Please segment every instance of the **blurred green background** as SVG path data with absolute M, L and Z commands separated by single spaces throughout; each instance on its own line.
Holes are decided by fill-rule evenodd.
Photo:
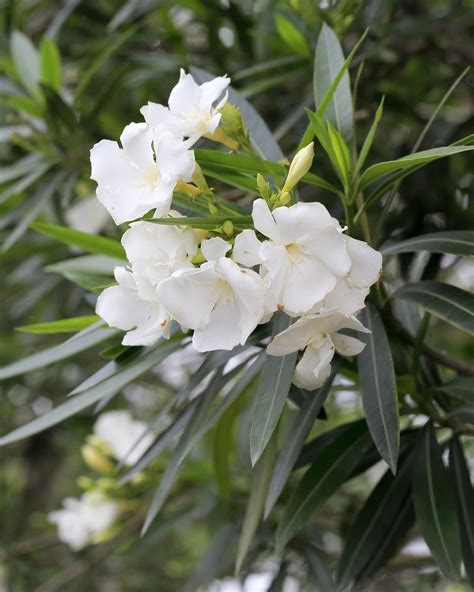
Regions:
M 44 267 L 66 258 L 69 250 L 27 229 L 41 206 L 49 220 L 115 236 L 116 229 L 90 203 L 95 187 L 89 179 L 89 148 L 101 138 L 117 139 L 126 123 L 140 120 L 139 108 L 148 101 L 165 102 L 181 67 L 199 66 L 219 75 L 227 73 L 238 90 L 259 110 L 288 156 L 293 152 L 306 126 L 305 107 L 312 107 L 312 57 L 321 22 L 331 23 L 348 51 L 368 26 L 368 38 L 351 66 L 351 83 L 356 86 L 356 119 L 359 141 L 366 134 L 382 95 L 386 95 L 384 114 L 370 158 L 372 162 L 394 159 L 408 153 L 445 92 L 473 59 L 474 12 L 471 0 L 375 0 L 363 1 L 259 0 L 119 1 L 91 0 L 54 1 L 0 1 L 1 50 L 0 75 L 0 158 L 5 172 L 0 171 L 0 237 L 4 246 L 0 258 L 0 366 L 58 341 L 58 337 L 37 336 L 13 332 L 15 326 L 91 313 L 92 300 L 82 290 L 59 275 L 45 272 Z M 46 513 L 58 507 L 65 496 L 77 494 L 77 478 L 89 474 L 78 451 L 95 420 L 86 413 L 20 444 L 0 449 L 0 592 L 96 591 L 105 592 L 181 592 L 199 568 L 209 543 L 237 536 L 232 530 L 218 530 L 223 511 L 230 519 L 244 509 L 247 481 L 243 472 L 239 499 L 225 509 L 212 503 L 217 496 L 206 441 L 189 464 L 167 509 L 145 539 L 138 540 L 139 522 L 133 521 L 118 538 L 76 556 L 58 541 L 53 527 L 47 523 Z M 436 230 L 473 228 L 474 214 L 467 206 L 474 179 L 468 156 L 462 155 L 423 169 L 402 185 L 389 217 L 380 228 L 380 237 L 406 237 Z M 71 389 L 100 366 L 100 357 L 90 352 L 64 363 L 0 384 L 0 430 L 2 434 L 53 407 Z M 10 55 L 10 36 L 15 29 L 24 32 L 37 47 L 45 36 L 54 40 L 59 48 L 62 74 L 60 101 L 49 96 L 43 112 L 24 91 Z M 400 554 L 367 590 L 399 591 L 464 590 L 442 578 L 422 545 L 410 553 Z M 421 148 L 446 145 L 473 132 L 474 74 L 467 74 L 424 139 Z M 374 478 L 370 473 L 354 481 L 325 507 L 325 526 L 334 532 L 345 532 Z M 165 390 L 179 388 L 165 372 L 136 385 L 114 400 L 115 407 L 131 406 L 137 418 L 149 416 Z M 474 346 L 462 334 L 433 324 L 431 340 L 467 360 L 474 357 Z M 332 400 L 331 426 L 362 415 L 356 398 L 343 388 Z M 467 289 L 474 289 L 474 273 L 471 267 L 445 257 L 443 275 Z M 41 172 L 37 162 L 25 162 L 23 175 L 8 174 L 29 152 L 51 158 L 50 168 Z M 59 188 L 45 204 L 36 188 L 45 178 L 55 178 Z M 303 590 L 313 590 L 296 558 L 292 569 Z M 316 152 L 316 172 L 330 178 L 330 166 Z M 424 279 L 437 272 L 441 257 L 433 257 L 423 274 Z M 330 558 L 339 552 L 340 538 L 324 541 Z M 407 258 L 403 273 L 417 275 L 412 259 Z M 376 226 L 379 212 L 375 208 L 369 212 L 370 224 Z M 222 576 L 232 572 L 232 560 L 222 563 Z M 269 569 L 255 557 L 255 572 Z M 207 590 L 207 583 L 198 589 L 198 578 L 189 590 Z M 336 214 L 338 205 L 325 201 Z

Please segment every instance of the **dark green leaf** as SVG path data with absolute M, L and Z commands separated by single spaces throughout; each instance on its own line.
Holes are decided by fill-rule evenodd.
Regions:
M 415 237 L 396 243 L 384 246 L 381 250 L 384 255 L 417 251 L 426 251 L 434 253 L 450 254 L 464 256 L 474 256 L 474 231 L 450 231 L 448 232 L 440 232 L 423 235 Z
M 429 423 L 420 436 L 416 451 L 416 456 L 413 477 L 413 497 L 417 519 L 424 537 L 440 569 L 450 578 L 458 580 L 460 567 L 461 555 L 458 525 L 454 497 L 448 471 L 443 463 L 441 449 L 436 440 L 434 429 Z
M 449 465 L 451 478 L 454 486 L 455 497 L 460 531 L 462 556 L 466 572 L 468 576 L 471 586 L 474 586 L 474 492 L 470 477 L 468 466 L 464 454 L 462 444 L 457 438 L 453 438 L 450 443 L 450 448 Z
M 357 358 L 360 378 L 362 399 L 365 415 L 370 432 L 380 454 L 395 474 L 399 447 L 399 420 L 397 396 L 394 367 L 390 347 L 382 320 L 375 307 L 368 305 L 361 315 L 361 320 L 371 332 L 370 334 L 360 333 L 358 338 L 367 345 Z
M 162 225 L 188 226 L 198 228 L 216 227 L 223 224 L 224 222 L 229 221 L 238 226 L 253 227 L 252 216 L 241 215 L 243 216 L 219 216 L 197 217 L 171 217 L 167 218 L 163 217 L 159 218 L 154 218 L 147 220 L 147 222 Z
M 320 592 L 336 592 L 337 589 L 333 577 L 328 561 L 323 551 L 314 545 L 309 543 L 302 546 L 301 550 L 309 567 L 311 580 L 317 585 L 316 589 Z
M 474 377 L 459 377 L 452 381 L 438 386 L 438 389 L 451 395 L 461 399 L 469 403 L 474 403 Z
M 392 297 L 407 300 L 415 303 L 421 306 L 432 314 L 457 327 L 470 333 L 474 333 L 474 295 L 466 291 L 454 286 L 434 281 L 422 281 L 417 283 L 408 284 L 395 291 Z

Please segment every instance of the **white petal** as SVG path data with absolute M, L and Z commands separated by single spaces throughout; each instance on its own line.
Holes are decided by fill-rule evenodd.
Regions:
M 208 324 L 204 328 L 195 330 L 193 337 L 193 344 L 196 350 L 200 352 L 204 352 L 218 350 L 230 350 L 239 344 L 241 336 L 238 320 L 240 313 L 239 307 L 236 299 L 221 297 L 210 315 Z
M 382 254 L 370 247 L 367 243 L 345 236 L 348 252 L 352 262 L 350 277 L 351 282 L 357 287 L 368 287 L 375 283 L 379 278 L 382 268 Z
M 305 348 L 309 343 L 314 335 L 314 330 L 308 318 L 302 317 L 288 328 L 282 332 L 275 336 L 267 348 L 267 353 L 276 356 L 283 356 Z
M 352 337 L 339 333 L 335 333 L 331 335 L 331 337 L 333 342 L 336 349 L 341 355 L 348 356 L 353 356 L 357 355 L 362 352 L 365 347 L 365 343 L 356 338 Z
M 304 203 L 300 202 L 290 207 L 281 207 L 277 208 L 272 212 L 278 229 L 278 236 L 281 244 L 286 244 L 303 241 L 308 237 L 312 237 L 316 239 L 319 232 L 324 229 L 333 228 L 333 221 L 327 209 L 319 202 Z
M 358 288 L 353 286 L 348 278 L 339 278 L 334 289 L 314 308 L 314 312 L 322 308 L 331 309 L 339 312 L 345 315 L 350 315 L 356 313 L 364 307 L 364 302 L 370 290 L 369 288 Z
M 156 135 L 154 143 L 156 158 L 161 178 L 165 183 L 175 182 L 180 179 L 186 181 L 190 181 L 194 172 L 195 164 L 194 152 L 188 149 L 183 140 L 177 137 L 169 131 L 165 131 Z
M 234 242 L 232 257 L 235 261 L 249 267 L 261 264 L 262 260 L 260 254 L 260 250 L 262 243 L 258 240 L 254 231 L 249 229 L 246 229 L 237 235 Z
M 161 282 L 157 289 L 157 293 L 159 301 L 171 315 L 176 320 L 185 327 L 193 329 L 198 329 L 206 326 L 209 321 L 209 317 L 220 296 L 221 281 L 216 272 L 215 263 L 205 263 L 198 269 L 184 269 L 174 272 L 170 278 Z
M 120 141 L 126 154 L 138 167 L 142 168 L 154 164 L 152 145 L 153 135 L 152 130 L 144 123 L 131 123 L 124 128 L 120 137 Z
M 218 265 L 219 271 L 223 280 L 228 283 L 233 292 L 233 296 L 238 304 L 239 318 L 233 318 L 233 322 L 240 328 L 240 343 L 244 344 L 250 334 L 262 319 L 264 312 L 264 308 L 265 288 L 262 280 L 258 274 L 251 270 L 241 268 L 231 260 L 227 258 L 220 258 Z
M 172 90 L 169 97 L 169 106 L 172 113 L 182 114 L 186 114 L 197 110 L 201 93 L 199 85 L 194 80 L 191 74 L 186 74 L 183 69 L 181 69 L 179 82 L 177 84 Z
M 313 390 L 322 386 L 330 374 L 331 368 L 331 363 L 334 353 L 334 346 L 328 337 L 319 348 L 308 347 L 296 367 L 293 379 L 294 384 L 302 389 Z
M 179 136 L 180 132 L 180 122 L 170 111 L 166 106 L 152 102 L 148 102 L 148 104 L 142 107 L 140 111 L 144 118 L 147 124 L 155 128 L 159 128 L 162 130 L 167 129 Z
M 220 258 L 225 256 L 227 252 L 231 249 L 231 245 L 226 241 L 219 237 L 215 237 L 210 239 L 204 239 L 201 244 L 201 250 L 205 258 L 209 261 L 216 261 Z
M 350 271 L 352 262 L 346 247 L 345 237 L 339 231 L 334 228 L 329 228 L 318 232 L 305 241 L 301 241 L 304 246 L 313 256 L 318 258 L 332 273 L 340 277 L 346 275 Z
M 275 221 L 266 202 L 262 199 L 258 199 L 253 202 L 252 216 L 255 228 L 264 235 L 273 240 L 278 240 L 278 233 Z
M 200 87 L 199 109 L 203 111 L 211 111 L 211 108 L 216 106 L 216 103 L 230 83 L 230 79 L 225 76 L 217 77 L 210 81 L 203 83 Z M 219 106 L 222 107 L 223 103 Z

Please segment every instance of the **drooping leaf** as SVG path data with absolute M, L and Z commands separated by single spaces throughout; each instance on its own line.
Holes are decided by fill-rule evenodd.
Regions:
M 469 471 L 461 443 L 458 438 L 453 438 L 450 443 L 449 469 L 454 488 L 458 519 L 460 528 L 461 546 L 463 561 L 471 586 L 474 586 L 474 492 L 470 477 Z
M 345 64 L 344 54 L 338 38 L 332 29 L 325 22 L 321 29 L 317 42 L 314 65 L 314 75 L 313 82 L 316 107 L 320 107 L 328 90 Z M 353 106 L 348 72 L 346 68 L 327 108 L 326 116 L 342 136 L 348 145 L 352 145 L 353 135 Z
M 108 238 L 90 234 L 77 230 L 63 226 L 59 226 L 41 222 L 35 222 L 32 226 L 33 229 L 54 239 L 65 244 L 77 247 L 86 252 L 96 254 L 103 255 L 115 258 L 125 259 L 125 253 L 123 248 L 119 242 Z
M 413 167 L 415 165 L 425 165 L 438 159 L 473 150 L 474 146 L 446 146 L 418 152 L 401 158 L 396 160 L 375 164 L 365 170 L 361 177 L 359 186 L 361 190 L 376 180 L 392 172 Z
M 448 232 L 439 232 L 422 235 L 415 237 L 396 243 L 384 246 L 381 250 L 384 255 L 417 251 L 426 251 L 434 253 L 450 254 L 464 256 L 474 256 L 474 231 L 450 231 Z
M 0 380 L 2 380 L 27 373 L 42 367 L 48 366 L 56 362 L 61 361 L 104 341 L 119 332 L 117 329 L 113 329 L 105 328 L 102 321 L 85 329 L 62 344 L 51 347 L 26 357 L 1 368 L 0 369 Z
M 250 445 L 251 463 L 255 465 L 269 441 L 276 427 L 286 401 L 292 379 L 297 355 L 296 353 L 281 357 L 273 356 L 267 356 L 260 384 L 255 398 L 250 436 Z M 289 318 L 281 314 L 274 322 L 273 334 L 276 335 L 289 326 Z
M 257 151 L 263 158 L 276 162 L 283 159 L 284 155 L 265 122 L 249 102 L 245 99 L 234 89 L 230 86 L 229 91 L 229 101 L 240 109 L 245 124 L 250 133 L 251 143 Z M 194 67 L 190 67 L 191 72 L 198 83 L 206 82 L 213 79 L 214 75 L 200 68 Z
M 100 318 L 96 315 L 89 315 L 85 316 L 75 317 L 66 319 L 21 326 L 15 328 L 16 331 L 32 333 L 46 334 L 65 333 L 77 332 L 87 327 L 100 320 Z
M 337 580 L 340 587 L 344 589 L 352 582 L 356 581 L 378 550 L 384 544 L 387 533 L 397 521 L 411 487 L 411 480 L 413 461 L 412 454 L 401 463 L 399 470 L 395 476 L 388 470 L 374 489 L 358 514 L 346 538 L 344 549 L 338 563 Z
M 368 444 L 366 427 L 364 423 L 360 423 L 351 430 L 342 433 L 317 457 L 307 471 L 289 499 L 279 523 L 276 539 L 277 552 L 281 552 L 287 541 L 308 523 L 313 513 L 349 476 Z
M 55 42 L 51 38 L 44 37 L 40 46 L 40 79 L 42 83 L 49 86 L 56 91 L 59 91 L 61 84 L 61 61 L 58 48 Z
M 472 334 L 474 333 L 474 295 L 457 287 L 439 282 L 426 280 L 420 282 L 408 284 L 398 289 L 393 293 L 392 297 L 407 300 L 415 303 L 421 306 L 432 314 L 451 324 Z
M 307 398 L 305 402 L 300 409 L 289 431 L 274 468 L 265 505 L 265 517 L 268 516 L 277 500 L 291 472 L 306 439 L 311 430 L 316 419 L 327 397 L 334 379 L 340 365 L 335 361 L 332 368 L 331 374 L 321 389 L 316 393 L 311 393 Z
M 420 436 L 416 451 L 415 465 L 413 475 L 413 496 L 417 519 L 424 537 L 440 569 L 450 578 L 458 580 L 460 576 L 459 572 L 460 568 L 461 554 L 458 525 L 454 497 L 448 471 L 443 463 L 441 449 L 436 440 L 434 429 L 429 423 Z
M 357 358 L 360 378 L 363 408 L 370 432 L 380 454 L 395 474 L 399 447 L 399 418 L 395 375 L 391 351 L 383 323 L 377 310 L 372 305 L 368 305 L 361 315 L 361 320 L 372 333 L 367 334 L 363 333 L 359 334 L 359 339 L 367 345 Z

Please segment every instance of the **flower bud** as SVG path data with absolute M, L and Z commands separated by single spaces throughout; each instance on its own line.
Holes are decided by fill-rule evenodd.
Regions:
M 228 236 L 232 236 L 234 232 L 234 228 L 233 223 L 229 220 L 227 220 L 223 223 L 222 228 L 223 232 Z
M 279 199 L 279 204 L 283 206 L 285 206 L 289 204 L 291 200 L 291 196 L 289 192 L 282 192 Z
M 289 192 L 310 169 L 313 161 L 314 153 L 314 143 L 312 142 L 303 148 L 296 154 L 291 163 L 286 181 L 282 190 L 282 193 Z
M 114 470 L 114 466 L 112 462 L 101 452 L 92 444 L 86 443 L 81 448 L 81 454 L 84 460 L 89 467 L 96 471 L 100 473 L 110 473 Z
M 257 185 L 259 190 L 262 197 L 267 200 L 270 197 L 271 193 L 271 189 L 270 185 L 267 180 L 266 180 L 262 174 L 258 173 L 256 179 Z

